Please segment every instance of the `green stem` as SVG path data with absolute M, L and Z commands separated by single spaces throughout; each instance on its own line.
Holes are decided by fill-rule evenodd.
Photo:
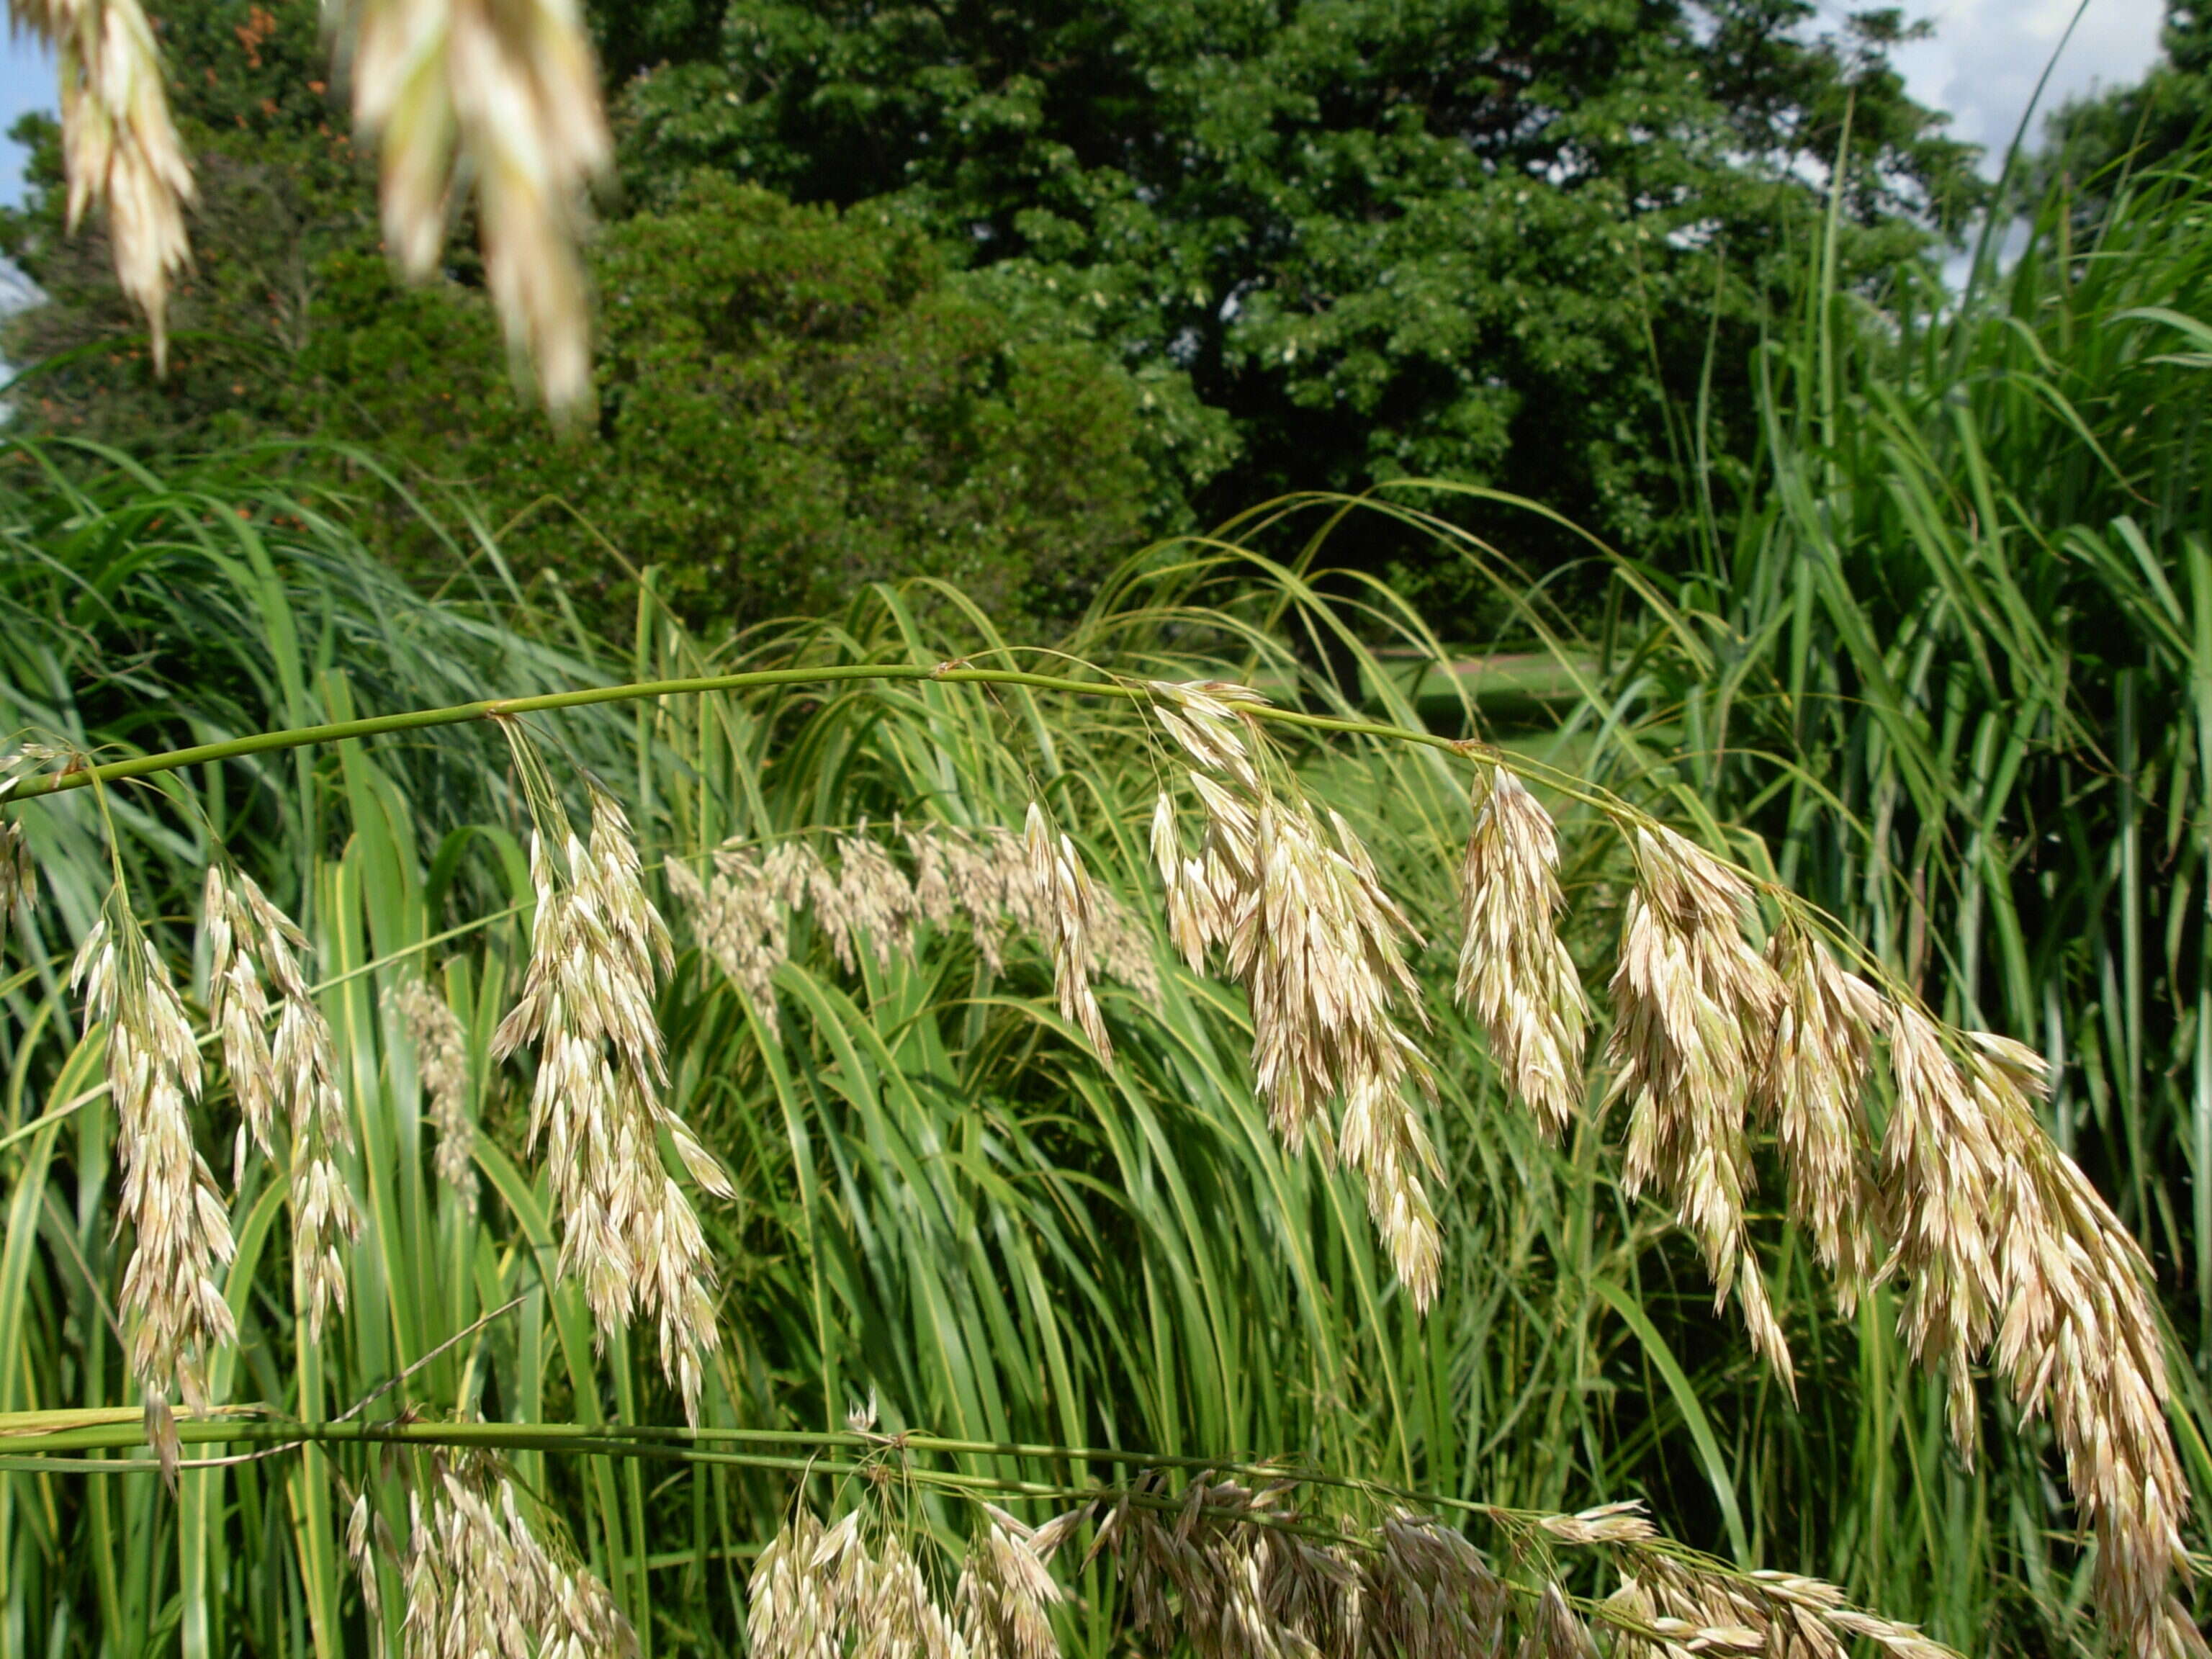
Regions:
M 1146 702 L 1154 695 L 1146 683 L 1083 680 L 1025 672 L 940 665 L 865 664 L 772 670 L 625 684 L 516 698 L 485 699 L 462 704 L 276 731 L 24 778 L 8 792 L 8 799 L 21 799 L 197 765 L 304 746 L 615 702 L 776 687 L 875 680 L 1004 685 Z M 1276 724 L 1349 735 L 1364 735 L 1438 748 L 1493 765 L 1501 763 L 1485 746 L 1397 726 L 1261 705 L 1240 705 L 1241 711 Z

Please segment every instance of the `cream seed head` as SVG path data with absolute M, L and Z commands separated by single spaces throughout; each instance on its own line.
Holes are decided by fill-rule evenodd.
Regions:
M 438 1176 L 453 1189 L 472 1213 L 478 1197 L 474 1158 L 475 1127 L 469 1115 L 470 1070 L 465 1033 L 458 1015 L 426 981 L 411 979 L 403 981 L 395 994 L 395 1009 L 417 1048 L 417 1069 L 438 1139 L 434 1164 Z
M 2193 1575 L 2181 1532 L 2189 1492 L 2167 1427 L 2165 1346 L 2148 1291 L 2149 1267 L 2140 1249 L 2075 1164 L 2042 1135 L 2035 1112 L 2047 1086 L 2043 1058 L 2016 1041 L 1970 1033 L 1960 1062 L 1973 1104 L 1984 1119 L 1997 1156 L 1994 1255 L 2001 1285 L 1995 1358 L 2023 1413 L 2049 1413 L 2081 1518 L 2098 1538 L 2094 1589 L 2105 1620 L 2138 1655 L 2203 1654 L 2204 1642 L 2175 1594 Z
M 1070 837 L 1050 829 L 1040 804 L 1031 801 L 1025 821 L 1024 849 L 1030 881 L 1036 894 L 1043 934 L 1053 956 L 1057 1000 L 1061 1016 L 1075 1022 L 1097 1053 L 1102 1065 L 1112 1065 L 1112 1045 L 1091 981 L 1096 972 L 1095 951 L 1101 918 L 1097 891 Z
M 635 848 L 621 808 L 595 787 L 589 844 L 568 836 L 564 876 L 551 857 L 544 832 L 532 836 L 532 871 L 539 903 L 522 994 L 494 1036 L 494 1054 L 503 1060 L 527 1043 L 538 1055 L 530 1114 L 530 1146 L 544 1145 L 562 1232 L 559 1272 L 579 1280 L 602 1338 L 640 1312 L 656 1321 L 663 1370 L 682 1395 L 688 1419 L 696 1424 L 705 1358 L 720 1342 L 713 1316 L 714 1265 L 688 1198 L 664 1168 L 657 1135 L 665 1128 L 693 1179 L 720 1197 L 733 1194 L 726 1172 L 663 1100 L 667 1073 L 653 1001 L 656 975 L 671 963 L 665 925 L 644 893 Z
M 858 834 L 838 837 L 839 874 L 835 899 L 825 909 L 825 925 L 834 917 L 833 946 L 842 966 L 852 972 L 856 962 L 856 935 L 866 938 L 879 969 L 888 968 L 893 956 L 904 954 L 910 946 L 911 924 L 915 913 L 912 886 L 878 842 L 867 836 L 865 822 Z
M 1565 905 L 1557 877 L 1557 838 L 1552 819 L 1513 775 L 1501 770 L 1479 794 L 1476 817 L 1462 870 L 1462 944 L 1456 982 L 1456 998 L 1482 1022 L 1501 1075 L 1553 1137 L 1565 1127 L 1581 1103 L 1589 1009 L 1578 972 L 1558 933 L 1558 918 Z
M 234 1254 L 228 1209 L 193 1142 L 189 1108 L 200 1094 L 202 1071 L 198 1047 L 167 968 L 148 944 L 118 890 L 80 945 L 70 983 L 83 991 L 88 1018 L 106 1027 L 106 1073 L 117 1118 L 117 1153 L 124 1170 L 118 1206 L 136 1235 L 121 1292 L 132 1370 L 146 1398 L 149 1430 L 166 1469 L 173 1473 L 179 1452 L 167 1401 L 173 1387 L 194 1410 L 205 1405 L 204 1364 L 215 1348 L 235 1337 L 235 1323 L 216 1273 Z
M 311 1340 L 319 1340 L 331 1309 L 343 1310 L 346 1299 L 345 1248 L 358 1237 L 364 1224 L 340 1163 L 353 1144 L 344 1100 L 337 1085 L 336 1041 L 301 963 L 307 940 L 297 925 L 274 905 L 250 876 L 211 866 L 206 884 L 204 923 L 210 939 L 210 1006 L 246 1130 L 266 1154 L 272 1155 L 271 1127 L 277 1107 L 283 1107 L 290 1147 L 289 1182 L 297 1297 Z M 272 1007 L 263 990 L 264 980 L 276 993 L 274 1038 L 265 1030 Z
M 1059 959 L 1061 879 L 1060 848 L 1042 885 L 1030 859 L 1026 836 L 1000 829 L 932 824 L 894 829 L 914 860 L 911 878 L 893 863 L 885 843 L 860 831 L 836 839 L 836 867 L 823 862 L 803 840 L 786 840 L 758 854 L 732 843 L 714 853 L 715 875 L 705 882 L 679 861 L 666 866 L 671 890 L 688 915 L 702 948 L 749 997 L 772 1034 L 778 1029 L 771 985 L 775 970 L 788 957 L 790 918 L 810 912 L 843 969 L 857 971 L 864 949 L 883 967 L 917 949 L 916 927 L 942 929 L 964 924 L 986 971 L 1000 973 L 1009 929 L 1037 934 Z M 1084 934 L 1088 977 L 1110 977 L 1151 999 L 1159 989 L 1152 933 L 1117 896 L 1091 881 L 1078 854 L 1070 866 L 1091 909 Z M 1083 994 L 1068 999 L 1077 1018 L 1082 1014 Z
M 403 273 L 419 282 L 435 271 L 458 181 L 473 180 L 489 287 L 515 356 L 533 362 L 544 396 L 556 410 L 574 410 L 589 397 L 591 374 L 587 287 L 578 248 L 586 224 L 586 193 L 611 167 L 611 148 L 587 38 L 575 0 L 336 0 L 352 34 L 356 126 L 381 144 L 381 209 L 386 243 Z
M 409 1596 L 402 1626 L 402 1652 L 405 1659 L 629 1659 L 639 1650 L 635 1632 L 597 1577 L 567 1554 L 550 1552 L 527 1522 L 512 1482 L 488 1457 L 449 1452 L 438 1458 L 428 1504 L 420 1492 L 410 1493 L 411 1532 L 401 1568 Z M 368 1601 L 375 1571 L 364 1553 L 356 1557 Z
M 138 0 L 9 0 L 11 21 L 47 40 L 57 56 L 69 227 L 74 231 L 91 208 L 105 205 L 116 276 L 122 292 L 148 319 L 155 372 L 165 371 L 167 349 L 167 308 L 169 284 L 190 259 L 183 210 L 196 197 L 191 173 L 173 121 L 152 27 Z
M 665 866 L 670 889 L 687 914 L 702 949 L 745 994 L 749 1004 L 772 1036 L 780 1030 L 779 1013 L 773 990 L 774 970 L 786 959 L 788 946 L 787 914 L 774 897 L 760 860 L 744 849 L 725 848 L 715 854 L 713 882 L 705 884 L 685 863 L 672 860 Z
M 1672 1200 L 1681 1224 L 1698 1240 L 1720 1303 L 1733 1291 L 1753 1345 L 1794 1392 L 1794 1376 L 1786 1344 L 1744 1228 L 1744 1206 L 1752 1176 L 1745 1116 L 1755 1072 L 1783 1003 L 1782 984 L 1741 933 L 1751 890 L 1734 871 L 1670 830 L 1648 826 L 1632 834 L 1638 873 L 1612 986 L 1616 1019 L 1607 1050 L 1615 1073 L 1608 1097 L 1630 1106 L 1624 1177 L 1632 1194 L 1655 1186 Z
M 1035 1547 L 1032 1530 L 1004 1511 L 986 1504 L 987 1528 L 972 1540 L 956 1590 L 961 1632 L 969 1651 L 979 1659 L 1056 1659 L 1058 1649 L 1048 1612 L 1063 1595 Z
M 1871 1060 L 1873 1032 L 1885 1019 L 1881 997 L 1869 983 L 1843 970 L 1826 947 L 1794 916 L 1786 916 L 1770 939 L 1765 957 L 1782 988 L 1782 1002 L 1752 1097 L 1760 1121 L 1776 1131 L 1787 1176 L 1790 1215 L 1806 1232 L 1834 1285 L 1841 1310 L 1849 1317 L 1875 1267 L 1880 1196 L 1872 1176 L 1861 1099 Z
M 1894 1096 L 1881 1150 L 1881 1182 L 1891 1249 L 1880 1276 L 1905 1278 L 1899 1328 L 1916 1358 L 1945 1367 L 1949 1384 L 1950 1427 L 1961 1456 L 1971 1458 L 1979 1415 L 1970 1370 L 1973 1357 L 1987 1346 L 2001 1294 L 1993 1207 L 2002 1164 L 1988 1119 L 1945 1044 L 1943 1030 L 1910 1001 L 1893 1000 L 1887 1018 Z
M 1230 976 L 1244 987 L 1252 1008 L 1254 1080 L 1278 1131 L 1294 1149 L 1311 1136 L 1324 1157 L 1340 1156 L 1364 1178 L 1370 1207 L 1400 1279 L 1421 1309 L 1434 1298 L 1442 1241 L 1425 1182 L 1441 1170 L 1410 1096 L 1435 1092 L 1430 1065 L 1404 1026 L 1425 1021 L 1402 946 L 1416 936 L 1407 917 L 1381 884 L 1368 850 L 1342 817 L 1261 788 L 1251 754 L 1258 736 L 1238 714 L 1235 688 L 1155 686 L 1164 720 L 1189 754 L 1224 776 L 1196 769 L 1188 775 L 1206 820 L 1200 858 L 1184 858 L 1170 802 L 1155 805 L 1151 848 L 1166 889 L 1170 933 L 1195 972 L 1211 949 L 1222 949 Z M 1183 727 L 1211 734 L 1205 742 L 1185 737 Z M 1334 1100 L 1343 1103 L 1336 1122 L 1327 1113 Z

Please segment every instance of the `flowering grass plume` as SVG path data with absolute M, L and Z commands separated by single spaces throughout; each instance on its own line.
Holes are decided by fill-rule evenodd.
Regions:
M 1840 969 L 1829 950 L 1794 915 L 1785 914 L 1769 939 L 1765 958 L 1782 989 L 1779 1015 L 1752 1097 L 1759 1121 L 1775 1132 L 1787 1181 L 1790 1215 L 1807 1235 L 1835 1287 L 1840 1310 L 1849 1317 L 1876 1263 L 1881 1200 L 1873 1176 L 1861 1103 L 1872 1059 L 1873 1034 L 1886 1020 L 1881 994 L 1865 981 Z
M 118 285 L 148 319 L 155 372 L 166 369 L 167 345 L 167 310 L 169 284 L 190 258 L 184 211 L 196 196 L 190 167 L 173 121 L 152 27 L 138 0 L 9 0 L 13 27 L 30 30 L 52 46 L 58 61 L 68 226 L 74 231 L 91 208 L 105 205 Z
M 1838 1588 L 1818 1579 L 1771 1571 L 1735 1572 L 1684 1553 L 1640 1552 L 1625 1566 L 1620 1587 L 1600 1606 L 1598 1617 L 1613 1628 L 1615 1653 L 1674 1659 L 1701 1653 L 1802 1656 L 1803 1659 L 1845 1659 L 1863 1641 L 1894 1659 L 1956 1659 L 1954 1653 L 1912 1626 L 1850 1607 Z
M 1908 1276 L 1904 1326 L 1909 1343 L 1944 1360 L 1952 1385 L 1954 1436 L 1971 1457 L 1975 1416 L 1967 1361 L 1993 1342 L 1996 1364 L 2024 1417 L 2049 1413 L 2082 1522 L 2097 1537 L 2094 1589 L 2105 1620 L 2143 1659 L 2204 1655 L 2206 1644 L 2176 1591 L 2193 1577 L 2180 1528 L 2188 1504 L 2186 1484 L 2166 1426 L 2165 1354 L 2142 1251 L 2075 1165 L 2046 1139 L 2034 1111 L 2046 1084 L 2042 1057 L 2014 1041 L 1978 1032 L 1954 1045 L 1918 1011 L 1900 1001 L 1889 1013 L 1898 1098 L 1884 1146 L 1885 1194 L 1899 1220 L 1899 1239 L 1885 1271 Z
M 404 274 L 420 282 L 438 270 L 458 183 L 473 181 L 489 287 L 515 357 L 533 362 L 543 394 L 556 411 L 574 411 L 589 397 L 591 371 L 587 285 L 580 253 L 588 187 L 611 167 L 611 148 L 588 39 L 576 0 L 332 0 L 350 39 L 356 125 L 381 146 L 380 193 L 386 243 Z
M 474 1162 L 475 1127 L 468 1111 L 470 1065 L 465 1035 L 459 1016 L 425 980 L 408 979 L 395 993 L 395 1010 L 417 1047 L 417 1068 L 438 1139 L 434 1164 L 437 1175 L 459 1195 L 472 1213 L 477 1200 L 477 1181 Z
M 82 990 L 89 1018 L 106 1026 L 106 1072 L 117 1121 L 117 1153 L 123 1169 L 118 1219 L 131 1225 L 135 1238 L 121 1291 L 131 1369 L 143 1395 L 149 1433 L 167 1472 L 174 1473 L 179 1450 L 167 1398 L 173 1387 L 195 1411 L 206 1404 L 204 1365 L 213 1350 L 235 1335 L 235 1322 L 216 1274 L 235 1249 L 227 1206 L 193 1140 L 189 1110 L 202 1091 L 202 1066 L 197 1043 L 167 968 L 147 942 L 118 886 L 81 945 L 71 974 L 71 985 Z
M 1095 1048 L 1103 1065 L 1112 1065 L 1113 1048 L 1091 981 L 1102 967 L 1096 952 L 1103 915 L 1098 890 L 1069 836 L 1052 830 L 1039 803 L 1032 801 L 1028 809 L 1024 841 L 1030 881 L 1036 896 L 1041 926 L 1053 959 L 1058 1006 L 1062 1017 L 1074 1020 Z
M 1614 1072 L 1609 1098 L 1629 1103 L 1625 1182 L 1632 1194 L 1656 1186 L 1672 1200 L 1682 1224 L 1699 1241 L 1719 1304 L 1734 1291 L 1753 1345 L 1795 1392 L 1790 1352 L 1744 1229 L 1744 1201 L 1752 1180 L 1746 1118 L 1753 1083 L 1784 1000 L 1775 970 L 1745 941 L 1742 928 L 1752 891 L 1738 873 L 1674 831 L 1652 824 L 1631 832 L 1637 872 L 1612 989 L 1616 1018 L 1608 1048 Z
M 1442 1170 L 1409 1094 L 1435 1092 L 1429 1064 L 1404 1024 L 1422 1019 L 1417 985 L 1404 959 L 1403 941 L 1418 938 L 1408 918 L 1382 887 L 1364 844 L 1338 813 L 1320 814 L 1301 794 L 1272 781 L 1261 766 L 1261 734 L 1239 712 L 1257 702 L 1254 693 L 1212 683 L 1152 684 L 1156 714 L 1196 766 L 1187 774 L 1206 817 L 1201 850 L 1196 859 L 1184 856 L 1171 803 L 1155 809 L 1152 852 L 1164 885 L 1170 935 L 1196 971 L 1216 947 L 1252 1006 L 1255 1081 L 1279 1132 L 1295 1148 L 1311 1137 L 1325 1156 L 1338 1156 L 1364 1177 L 1370 1209 L 1390 1252 L 1397 1276 L 1424 1310 L 1436 1293 L 1441 1253 L 1439 1231 L 1425 1182 Z M 1332 1125 L 1326 1107 L 1340 1098 L 1341 1115 Z
M 295 1267 L 301 1304 L 311 1339 L 319 1340 L 328 1311 L 346 1304 L 345 1247 L 360 1236 L 363 1223 L 339 1162 L 353 1146 L 343 1097 L 337 1088 L 335 1040 L 301 966 L 306 939 L 298 927 L 271 903 L 252 878 L 211 865 L 205 884 L 203 926 L 210 943 L 210 1013 L 222 1037 L 225 1066 L 241 1107 L 240 1162 L 247 1134 L 273 1158 L 272 1127 L 278 1106 L 283 1109 L 291 1146 L 289 1174 Z M 264 980 L 276 991 L 275 1039 L 268 1039 L 266 1024 L 271 1008 L 263 988 Z
M 410 1530 L 400 1569 L 407 1596 L 401 1638 L 404 1659 L 627 1659 L 640 1650 L 635 1632 L 599 1579 L 583 1566 L 556 1557 L 528 1523 L 511 1480 L 483 1455 L 447 1453 L 438 1459 L 427 1504 L 420 1492 L 410 1495 Z M 374 1564 L 368 1553 L 365 1498 L 357 1504 L 348 1542 L 362 1577 L 365 1597 L 374 1596 Z
M 921 1565 L 892 1526 L 872 1522 L 871 1511 L 855 1508 L 826 1529 L 802 1506 L 760 1553 L 750 1579 L 749 1652 L 756 1659 L 1054 1659 L 1059 1651 L 1048 1611 L 1064 1598 L 1046 1565 L 1067 1527 L 1033 1529 L 1000 1509 L 983 1504 L 984 1528 L 970 1542 L 949 1599 L 939 1598 Z
M 1528 1659 L 1595 1659 L 1602 1630 L 1606 1651 L 1668 1656 L 1730 1653 L 1841 1659 L 1863 1638 L 1901 1659 L 1956 1659 L 1918 1632 L 1853 1608 L 1834 1586 L 1807 1577 L 1744 1571 L 1702 1557 L 1659 1536 L 1636 1503 L 1608 1503 L 1569 1515 L 1501 1510 L 1483 1512 L 1499 1533 L 1504 1573 L 1457 1527 L 1395 1500 L 1375 1512 L 1359 1499 L 1331 1511 L 1300 1508 L 1297 1484 L 1286 1479 L 1256 1489 L 1237 1480 L 1198 1475 L 1176 1495 L 1157 1473 L 1046 1523 L 1055 1540 L 1085 1520 L 1095 1527 L 1086 1565 L 1103 1557 L 1112 1565 L 1131 1631 L 1148 1650 L 1166 1652 L 1185 1642 L 1202 1659 L 1486 1659 L 1515 1652 Z M 1620 1589 L 1600 1603 L 1569 1596 L 1560 1550 L 1595 1552 L 1620 1572 Z
M 1063 934 L 1061 851 L 1054 844 L 1048 860 L 1033 860 L 1027 837 L 995 826 L 974 830 L 941 823 L 896 828 L 913 864 L 911 877 L 894 861 L 885 841 L 870 837 L 865 826 L 834 840 L 834 866 L 802 838 L 779 840 L 763 852 L 732 842 L 714 852 L 712 878 L 704 880 L 679 860 L 665 866 L 671 890 L 688 915 L 702 949 L 745 994 L 772 1036 L 780 1029 L 772 985 L 775 970 L 790 957 L 792 919 L 811 914 L 844 972 L 858 972 L 864 952 L 881 969 L 917 949 L 916 927 L 965 928 L 987 972 L 1001 974 L 1010 931 L 1040 937 L 1060 962 Z M 1078 878 L 1085 981 L 1109 976 L 1148 998 L 1158 994 L 1158 982 L 1151 934 L 1115 893 L 1090 878 L 1071 844 L 1066 852 Z
M 665 926 L 645 895 L 629 822 L 611 798 L 594 787 L 588 843 L 568 831 L 565 814 L 542 781 L 542 769 L 520 732 L 510 728 L 541 822 L 532 841 L 531 866 L 538 901 L 531 960 L 520 1000 L 494 1036 L 494 1054 L 503 1060 L 529 1044 L 538 1055 L 528 1131 L 532 1149 L 545 1145 L 562 1233 L 560 1273 L 580 1280 L 602 1338 L 640 1313 L 657 1320 L 661 1364 L 696 1425 L 704 1357 L 720 1346 L 713 1309 L 714 1267 L 690 1202 L 663 1164 L 657 1136 L 665 1130 L 693 1180 L 717 1198 L 735 1196 L 726 1174 L 663 1099 L 667 1080 L 660 1033 L 652 1003 L 657 975 L 671 964 Z M 558 866 L 549 840 L 564 837 Z
M 1462 944 L 1455 988 L 1458 1000 L 1480 1019 L 1502 1075 L 1548 1133 L 1555 1137 L 1565 1127 L 1581 1103 L 1589 1009 L 1578 971 L 1558 933 L 1557 921 L 1565 904 L 1558 880 L 1557 834 L 1548 815 L 1512 774 L 1501 770 L 1477 791 L 1478 810 L 1462 870 Z

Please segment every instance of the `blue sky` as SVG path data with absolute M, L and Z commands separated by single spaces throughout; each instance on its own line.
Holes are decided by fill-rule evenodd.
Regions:
M 2001 153 L 2079 0 L 1903 0 L 1909 15 L 1935 21 L 1936 39 L 1905 49 L 1898 60 L 1913 94 L 1921 102 L 1952 112 L 1954 135 Z M 2045 106 L 2068 95 L 2133 80 L 2155 58 L 2163 0 L 2092 0 L 2054 76 Z M 10 33 L 0 64 L 0 132 L 27 110 L 55 106 L 52 59 L 31 38 Z M 0 140 L 0 204 L 21 200 L 23 151 Z M 1865 0 L 1820 0 L 1820 9 L 1832 21 Z
M 0 133 L 4 133 L 23 113 L 34 109 L 53 110 L 57 106 L 52 58 L 32 36 L 9 29 L 5 40 L 5 57 L 0 58 Z M 0 138 L 0 204 L 19 204 L 22 195 L 21 171 L 27 155 L 21 148 Z

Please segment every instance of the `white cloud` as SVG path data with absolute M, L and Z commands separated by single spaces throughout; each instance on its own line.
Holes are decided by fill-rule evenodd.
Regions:
M 2080 0 L 1903 0 L 1908 17 L 1935 23 L 1935 38 L 1899 49 L 1894 58 L 1917 101 L 1952 112 L 1951 135 L 1985 148 L 1984 170 L 1994 175 L 2037 84 L 2075 15 Z M 2041 117 L 2072 96 L 2136 81 L 2158 58 L 2164 0 L 2089 0 L 2045 87 L 2030 143 L 2040 136 Z M 1845 8 L 1833 0 L 1823 0 L 1822 12 L 1837 18 Z

